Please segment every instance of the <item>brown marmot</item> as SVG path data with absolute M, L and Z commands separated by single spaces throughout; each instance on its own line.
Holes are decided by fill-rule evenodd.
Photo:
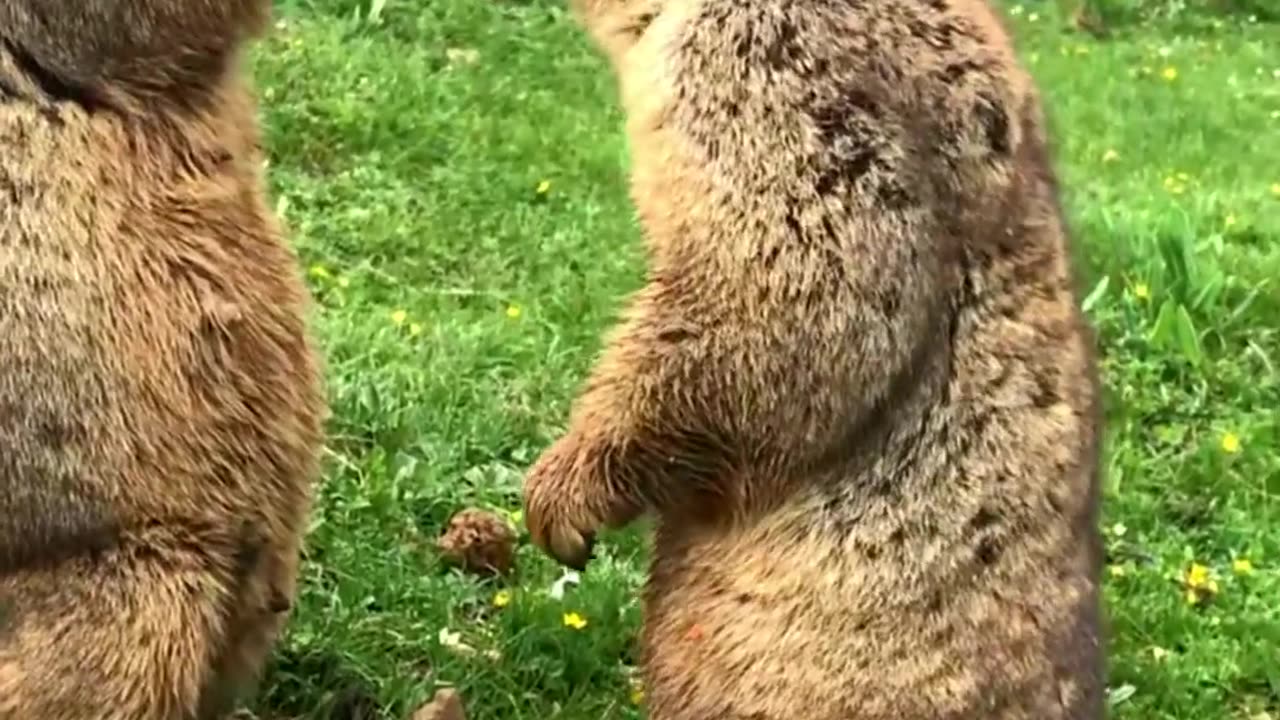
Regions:
M 255 105 L 238 67 L 240 46 L 267 26 L 270 0 L 5 0 L 0 5 L 0 720 L 186 720 L 219 717 L 256 675 L 292 605 L 300 545 L 317 470 L 325 410 L 320 367 L 305 324 L 309 301 L 291 250 L 266 202 Z
M 1102 717 L 1104 693 L 1098 512 L 1100 405 L 1092 332 L 1082 317 L 1040 100 L 999 20 L 982 0 L 577 0 L 575 11 L 611 61 L 620 86 L 632 155 L 632 192 L 650 253 L 649 282 L 634 299 L 576 403 L 568 432 L 535 463 L 526 480 L 526 521 L 534 541 L 569 566 L 586 562 L 594 533 L 652 511 L 658 523 L 646 597 L 643 659 L 653 720 L 1076 720 Z

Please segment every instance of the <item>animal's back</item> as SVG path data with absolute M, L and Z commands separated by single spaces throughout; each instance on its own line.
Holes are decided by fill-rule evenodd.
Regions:
M 38 81 L 7 53 L 0 61 L 0 345 L 0 604 L 0 718 L 187 717 L 220 711 L 236 685 L 253 678 L 292 602 L 298 551 L 317 466 L 324 407 L 317 360 L 305 327 L 307 298 L 289 248 L 265 204 L 253 101 L 232 73 L 197 103 L 123 112 L 41 92 Z
M 779 365 L 769 385 L 724 391 L 761 415 L 732 469 L 736 476 L 715 510 L 662 509 L 646 613 L 646 661 L 654 719 L 728 718 L 847 720 L 914 718 L 1077 720 L 1101 717 L 1103 688 L 1098 579 L 1101 557 L 1096 528 L 1099 417 L 1091 334 L 1081 318 L 1038 97 L 994 15 L 978 0 L 880 0 L 862 3 L 704 0 L 668 3 L 620 65 L 636 156 L 636 196 L 659 276 L 731 288 L 684 310 L 731 315 L 739 338 L 767 332 L 805 349 L 814 366 Z M 840 407 L 839 400 L 810 400 L 866 391 L 870 409 L 844 424 L 786 397 Z M 859 384 L 862 363 L 899 369 L 881 385 Z M 742 359 L 743 375 L 771 365 L 759 351 Z M 884 275 L 880 281 L 848 281 L 860 273 Z M 731 427 L 753 427 L 746 416 Z

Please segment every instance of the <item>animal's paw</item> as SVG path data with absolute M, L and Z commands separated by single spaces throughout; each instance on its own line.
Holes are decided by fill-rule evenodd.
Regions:
M 617 527 L 631 521 L 639 514 L 640 508 L 633 500 L 619 493 L 626 488 L 620 488 L 603 475 L 603 468 L 607 467 L 608 450 L 574 433 L 562 438 L 543 453 L 527 474 L 524 487 L 526 524 L 534 543 L 562 564 L 581 571 L 591 557 L 596 535 L 603 527 Z

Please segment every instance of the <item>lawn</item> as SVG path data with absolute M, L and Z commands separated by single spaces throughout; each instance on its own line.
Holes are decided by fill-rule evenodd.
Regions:
M 315 327 L 326 354 L 333 415 L 324 482 L 311 526 L 299 606 L 256 701 L 262 718 L 402 718 L 441 686 L 454 685 L 465 695 L 471 720 L 642 718 L 642 699 L 631 682 L 646 547 L 641 529 L 607 536 L 580 584 L 556 583 L 562 571 L 526 543 L 518 550 L 519 574 L 506 583 L 472 580 L 442 566 L 431 545 L 450 514 L 466 505 L 517 511 L 522 471 L 563 426 L 569 404 L 623 300 L 643 279 L 643 258 L 625 187 L 627 157 L 611 77 L 556 0 L 389 0 L 282 0 L 276 31 L 253 55 L 266 126 L 274 200 L 289 224 L 316 300 Z M 1105 515 L 1113 718 L 1199 720 L 1280 718 L 1280 164 L 1280 27 L 1239 19 L 1187 29 L 1153 24 L 1100 39 L 1064 31 L 1046 1 L 1008 9 L 1024 58 L 1044 89 L 1088 295 L 1084 303 L 1100 331 L 1108 396 Z

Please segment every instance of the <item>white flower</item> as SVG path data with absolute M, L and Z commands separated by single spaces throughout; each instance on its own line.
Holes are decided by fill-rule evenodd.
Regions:
M 475 649 L 463 642 L 462 642 L 460 633 L 445 627 L 440 630 L 438 640 L 443 647 L 458 653 L 470 655 L 475 653 Z
M 579 572 L 568 570 L 558 579 L 553 583 L 549 593 L 550 597 L 558 600 L 564 598 L 565 586 L 569 584 L 578 585 L 581 583 Z

